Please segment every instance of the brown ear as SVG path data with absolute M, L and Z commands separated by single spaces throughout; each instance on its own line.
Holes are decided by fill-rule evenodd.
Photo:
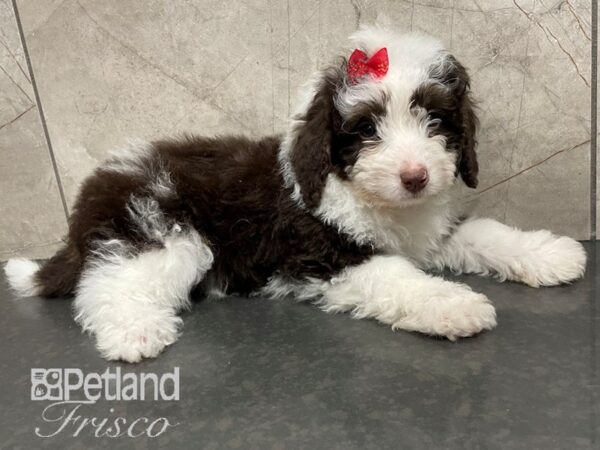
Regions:
M 300 122 L 295 125 L 293 132 L 295 136 L 290 148 L 290 160 L 297 182 L 300 186 L 303 201 L 309 209 L 316 208 L 319 204 L 327 176 L 333 169 L 331 161 L 331 146 L 333 131 L 333 123 L 335 110 L 334 98 L 340 78 L 337 71 L 330 71 L 325 72 L 317 87 L 316 91 L 306 111 L 296 118 Z
M 474 103 L 471 97 L 470 88 L 470 78 L 464 66 L 451 55 L 448 55 L 446 62 L 448 65 L 447 69 L 440 76 L 442 83 L 449 87 L 458 102 L 457 114 L 458 113 L 457 121 L 459 125 L 458 154 L 457 167 L 463 181 L 468 187 L 476 188 L 478 183 L 478 163 L 475 149 L 477 145 L 476 134 L 479 122 L 475 113 Z
M 454 71 L 455 78 L 453 86 L 459 99 L 459 114 L 461 118 L 461 133 L 458 168 L 463 181 L 469 188 L 476 188 L 478 184 L 478 163 L 475 149 L 477 145 L 476 134 L 478 126 L 478 120 L 474 110 L 474 106 L 470 92 L 470 78 L 464 66 L 452 57 L 454 66 Z
M 458 167 L 462 179 L 467 186 L 471 188 L 476 188 L 478 184 L 478 176 L 479 168 L 475 149 L 477 145 L 476 134 L 478 126 L 478 120 L 474 110 L 474 106 L 469 93 L 467 84 L 467 90 L 463 96 L 460 108 L 460 114 L 462 118 L 462 133 L 459 154 L 459 163 Z

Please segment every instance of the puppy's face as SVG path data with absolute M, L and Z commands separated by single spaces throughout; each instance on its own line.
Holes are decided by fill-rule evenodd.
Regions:
M 358 77 L 352 76 L 346 62 L 324 72 L 316 81 L 281 148 L 288 165 L 283 168 L 294 173 L 287 174 L 288 182 L 292 177 L 302 201 L 310 208 L 317 207 L 327 176 L 331 173 L 345 181 L 355 194 L 370 205 L 397 208 L 414 205 L 451 187 L 459 175 L 470 188 L 477 185 L 477 163 L 474 151 L 476 122 L 469 96 L 469 78 L 463 66 L 431 39 L 421 36 L 400 36 L 377 29 L 361 31 L 355 38 L 359 48 L 368 56 L 385 47 L 389 55 L 389 67 L 385 74 L 366 73 Z

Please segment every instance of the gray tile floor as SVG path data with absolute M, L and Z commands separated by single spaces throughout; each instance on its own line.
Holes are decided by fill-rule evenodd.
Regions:
M 82 334 L 71 318 L 69 300 L 14 299 L 1 279 L 0 326 L 3 338 L 1 342 L 0 448 L 163 448 L 220 448 L 377 449 L 383 448 L 530 449 L 577 449 L 600 448 L 598 398 L 598 261 L 595 248 L 589 245 L 590 265 L 585 279 L 571 286 L 537 289 L 473 277 L 462 277 L 465 282 L 488 295 L 497 306 L 499 325 L 495 331 L 454 343 L 391 330 L 372 321 L 354 321 L 346 315 L 328 316 L 310 305 L 255 299 L 226 299 L 216 302 L 199 302 L 185 317 L 185 329 L 180 341 L 157 359 L 134 365 L 108 363 L 99 358 L 90 339 Z M 120 416 L 131 422 L 140 417 L 165 417 L 180 424 L 154 439 L 94 437 L 93 429 L 84 428 L 78 437 L 72 437 L 76 427 L 68 426 L 54 437 L 38 438 L 34 428 L 49 435 L 63 422 L 43 423 L 42 410 L 50 402 L 30 401 L 30 369 L 37 367 L 80 368 L 86 372 L 99 372 L 118 366 L 124 371 L 163 373 L 181 367 L 181 399 L 176 402 L 100 402 L 80 408 L 79 416 L 115 419 Z M 53 419 L 63 414 L 55 410 Z

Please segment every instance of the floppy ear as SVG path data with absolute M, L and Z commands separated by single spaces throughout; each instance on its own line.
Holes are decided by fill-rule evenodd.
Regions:
M 459 111 L 462 118 L 462 133 L 459 157 L 460 157 L 459 166 L 459 170 L 462 179 L 467 186 L 471 188 L 476 188 L 478 184 L 478 163 L 475 149 L 477 145 L 476 134 L 478 126 L 478 120 L 475 114 L 473 103 L 467 90 L 463 97 Z
M 452 56 L 448 54 L 447 61 L 450 65 L 451 69 L 444 73 L 442 77 L 442 82 L 450 88 L 458 103 L 457 107 L 459 130 L 457 167 L 463 181 L 469 188 L 476 188 L 478 183 L 478 163 L 475 149 L 477 145 L 476 134 L 479 122 L 474 110 L 474 103 L 471 97 L 470 88 L 470 79 L 465 67 Z
M 305 112 L 299 114 L 296 118 L 297 122 L 292 131 L 293 137 L 289 151 L 290 162 L 294 172 L 296 180 L 300 187 L 302 198 L 306 206 L 310 209 L 316 208 L 319 204 L 327 176 L 333 169 L 331 158 L 331 147 L 333 132 L 335 108 L 334 99 L 337 87 L 340 82 L 339 71 L 330 70 L 325 72 L 319 80 L 314 94 Z

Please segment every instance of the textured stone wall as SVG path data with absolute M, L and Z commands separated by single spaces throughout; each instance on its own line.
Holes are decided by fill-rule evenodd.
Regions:
M 318 68 L 326 66 L 340 49 L 347 48 L 346 37 L 362 23 L 386 21 L 401 30 L 421 30 L 438 36 L 470 70 L 482 122 L 479 151 L 481 168 L 480 189 L 467 195 L 478 212 L 524 228 L 547 228 L 581 239 L 590 238 L 591 1 L 580 0 L 330 0 L 253 0 L 239 1 L 189 0 L 16 0 L 32 68 L 28 67 L 11 1 L 0 0 L 0 260 L 17 254 L 45 257 L 55 248 L 66 228 L 65 210 L 71 206 L 81 181 L 112 148 L 123 145 L 129 137 L 152 138 L 185 131 L 209 134 L 233 132 L 259 135 L 283 130 L 298 87 Z

